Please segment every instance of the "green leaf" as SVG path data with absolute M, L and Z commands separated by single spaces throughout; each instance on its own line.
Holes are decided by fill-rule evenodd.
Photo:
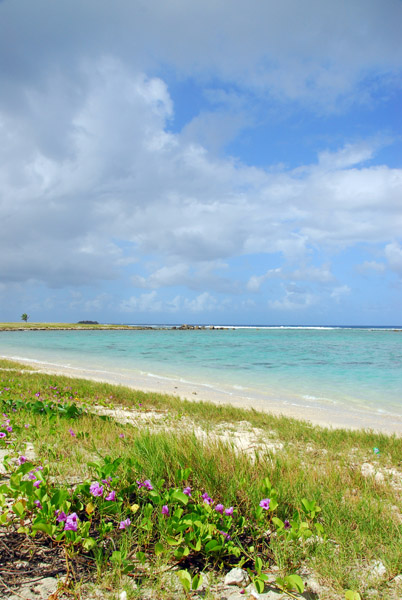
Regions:
M 303 593 L 304 589 L 304 585 L 302 580 L 300 576 L 296 574 L 291 574 L 293 575 L 286 576 L 285 579 L 285 584 L 288 589 L 296 589 L 299 593 Z
M 205 546 L 205 550 L 207 553 L 220 551 L 222 548 L 222 544 L 221 544 L 215 540 L 210 540 Z
M 20 501 L 17 501 L 12 507 L 13 512 L 19 516 L 20 517 L 22 517 L 25 512 L 25 508 L 24 504 Z
M 146 560 L 146 554 L 143 552 L 137 552 L 136 555 L 137 560 L 142 564 L 144 564 Z
M 260 574 L 262 569 L 263 564 L 261 558 L 259 557 L 258 556 L 255 560 L 255 570 L 256 570 L 258 574 Z
M 186 593 L 189 593 L 191 586 L 192 580 L 191 582 L 191 577 L 190 573 L 186 570 L 181 570 L 177 572 L 179 579 Z
M 156 556 L 158 556 L 162 554 L 164 550 L 163 544 L 159 542 L 155 544 L 154 552 Z
M 119 551 L 114 551 L 112 554 L 110 559 L 112 563 L 117 564 L 121 564 L 122 560 L 122 553 Z
M 361 600 L 361 597 L 358 591 L 347 590 L 345 593 L 345 599 L 348 600 Z
M 49 535 L 50 536 L 54 534 L 56 530 L 56 526 L 43 521 L 38 521 L 40 522 L 35 522 L 32 526 L 32 531 L 41 531 Z
M 253 583 L 258 593 L 262 594 L 264 591 L 265 586 L 263 581 L 262 580 L 258 578 L 254 578 Z
M 178 500 L 180 502 L 184 505 L 187 505 L 189 500 L 188 496 L 179 490 L 176 490 L 172 495 L 172 499 Z
M 88 537 L 83 541 L 82 546 L 83 546 L 85 550 L 89 551 L 93 549 L 97 546 L 97 544 L 96 540 L 92 537 Z
M 194 577 L 192 581 L 192 590 L 197 590 L 200 586 L 202 583 L 202 574 L 198 573 L 194 576 Z
M 273 516 L 272 521 L 278 528 L 279 529 L 283 529 L 284 527 L 284 522 L 280 519 L 276 517 L 274 517 Z
M 180 544 L 183 540 L 183 539 L 181 536 L 178 541 L 176 538 L 168 537 L 166 539 L 167 543 L 171 546 L 175 546 Z

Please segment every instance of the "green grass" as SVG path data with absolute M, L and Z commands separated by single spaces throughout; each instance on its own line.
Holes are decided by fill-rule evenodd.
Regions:
M 250 520 L 262 496 L 262 481 L 267 475 L 278 492 L 279 505 L 276 513 L 280 519 L 290 518 L 300 510 L 303 498 L 314 499 L 321 508 L 320 517 L 327 539 L 323 544 L 286 544 L 278 537 L 271 540 L 269 557 L 286 573 L 308 568 L 326 589 L 324 598 L 341 598 L 347 589 L 359 590 L 364 599 L 369 588 L 377 589 L 377 598 L 399 598 L 388 582 L 402 571 L 402 441 L 400 437 L 367 431 L 332 430 L 293 419 L 202 402 L 183 401 L 171 396 L 140 392 L 118 386 L 38 373 L 27 373 L 10 361 L 0 360 L 0 369 L 9 369 L 15 365 L 15 371 L 0 371 L 0 390 L 9 389 L 0 396 L 35 402 L 37 393 L 49 401 L 56 397 L 68 402 L 75 400 L 89 407 L 94 404 L 126 407 L 139 413 L 154 410 L 164 411 L 165 429 L 155 431 L 152 425 L 126 426 L 89 413 L 72 422 L 62 418 L 50 419 L 41 415 L 18 411 L 14 417 L 22 427 L 28 418 L 31 427 L 28 431 L 38 457 L 49 465 L 58 479 L 79 482 L 90 476 L 88 462 L 102 456 L 123 457 L 122 478 L 126 477 L 123 464 L 134 465 L 138 476 L 156 481 L 163 478 L 171 486 L 177 485 L 176 475 L 178 468 L 192 468 L 191 485 L 210 494 L 227 506 L 235 506 Z M 260 451 L 253 456 L 240 453 L 215 438 L 203 442 L 194 434 L 192 425 L 212 432 L 217 425 L 227 424 L 229 429 L 245 421 L 262 432 L 262 436 L 283 443 L 283 449 L 275 453 Z M 368 461 L 385 476 L 383 482 L 361 476 L 361 464 Z M 380 561 L 387 567 L 387 575 L 380 580 L 370 583 L 370 572 L 374 561 Z M 27 430 L 22 429 L 17 444 L 27 440 Z M 79 437 L 72 439 L 68 429 L 72 427 Z M 162 592 L 155 591 L 155 597 L 163 597 Z M 375 447 L 380 449 L 379 456 L 373 453 Z
M 26 322 L 20 321 L 22 322 L 16 322 L 0 323 L 0 330 L 18 330 L 41 329 L 102 329 L 142 329 L 142 327 L 138 326 L 117 325 L 89 324 L 67 323 Z

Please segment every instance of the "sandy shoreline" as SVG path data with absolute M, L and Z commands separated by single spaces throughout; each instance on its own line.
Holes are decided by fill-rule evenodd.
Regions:
M 125 386 L 134 389 L 171 395 L 192 401 L 206 401 L 218 404 L 228 404 L 240 408 L 247 408 L 278 415 L 282 415 L 308 421 L 317 425 L 335 428 L 360 429 L 371 429 L 387 433 L 396 433 L 402 436 L 402 416 L 373 413 L 366 411 L 349 410 L 346 412 L 338 407 L 317 405 L 300 405 L 290 399 L 279 398 L 274 395 L 260 394 L 246 395 L 246 391 L 232 392 L 216 389 L 211 386 L 173 380 L 148 374 L 132 373 L 126 375 L 117 372 L 103 371 L 50 364 L 38 361 L 18 358 L 18 362 L 35 367 L 38 372 L 62 375 Z

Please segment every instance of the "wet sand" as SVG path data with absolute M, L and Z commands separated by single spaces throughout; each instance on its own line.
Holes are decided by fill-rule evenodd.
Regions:
M 396 433 L 402 436 L 402 416 L 373 413 L 351 409 L 346 411 L 332 405 L 313 404 L 305 406 L 297 403 L 297 399 L 281 398 L 274 394 L 259 394 L 255 393 L 251 396 L 244 390 L 230 392 L 203 385 L 186 382 L 180 382 L 152 375 L 136 373 L 125 374 L 116 372 L 100 371 L 80 368 L 54 365 L 23 359 L 17 359 L 20 363 L 31 365 L 38 371 L 43 373 L 56 374 L 125 386 L 147 392 L 156 392 L 162 394 L 167 394 L 191 401 L 206 401 L 218 404 L 226 404 L 241 408 L 252 409 L 276 415 L 283 415 L 301 420 L 309 421 L 313 424 L 331 428 L 362 429 L 371 429 L 389 434 Z

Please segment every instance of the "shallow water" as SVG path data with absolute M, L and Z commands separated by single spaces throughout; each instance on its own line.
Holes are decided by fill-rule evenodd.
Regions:
M 343 410 L 351 409 L 380 414 L 402 416 L 402 332 L 376 329 L 302 328 L 230 328 L 223 330 L 180 331 L 176 330 L 115 331 L 44 331 L 0 332 L 0 355 L 17 358 L 24 358 L 57 365 L 89 369 L 99 374 L 110 373 L 126 377 L 138 374 L 174 381 L 192 383 L 230 394 L 235 393 L 250 397 L 256 394 L 261 398 L 274 399 L 300 407 L 329 406 Z

